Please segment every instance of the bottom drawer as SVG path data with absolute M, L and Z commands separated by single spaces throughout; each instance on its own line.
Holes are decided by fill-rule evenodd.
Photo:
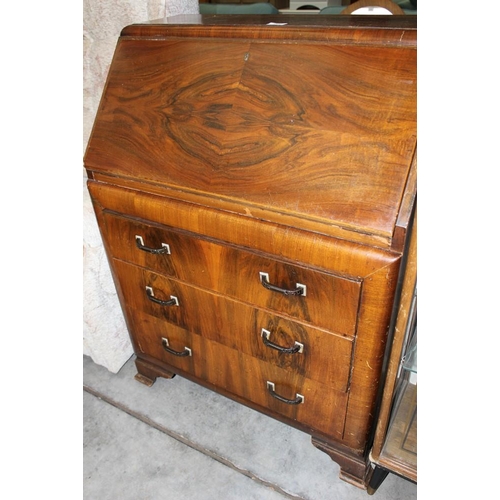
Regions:
M 128 311 L 129 322 L 138 350 L 174 368 L 178 368 L 226 391 L 325 434 L 335 439 L 341 439 L 346 409 L 348 393 L 336 391 L 327 385 L 307 378 L 295 372 L 281 368 L 195 334 L 175 325 L 168 324 L 168 334 L 165 321 L 138 311 Z

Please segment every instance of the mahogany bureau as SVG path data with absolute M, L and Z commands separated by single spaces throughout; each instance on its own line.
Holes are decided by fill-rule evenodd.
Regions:
M 158 376 L 170 378 L 178 374 L 310 434 L 314 445 L 331 456 L 340 465 L 342 478 L 364 488 L 372 471 L 368 457 L 383 383 L 385 362 L 390 345 L 391 320 L 398 298 L 398 286 L 416 195 L 416 20 L 411 16 L 290 16 L 284 22 L 280 16 L 184 16 L 125 27 L 119 38 L 84 160 L 93 204 L 134 349 L 139 380 L 151 385 Z

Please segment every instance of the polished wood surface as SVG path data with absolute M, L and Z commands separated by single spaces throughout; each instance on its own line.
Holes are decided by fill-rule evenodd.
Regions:
M 131 333 L 136 340 L 139 351 L 152 356 L 161 352 L 161 359 L 168 363 L 174 360 L 176 356 L 160 350 L 162 337 L 168 338 L 174 350 L 181 351 L 185 345 L 189 347 L 190 336 L 196 334 L 205 338 L 298 374 L 320 382 L 337 391 L 346 392 L 349 388 L 353 345 L 353 341 L 295 322 L 289 321 L 279 316 L 212 294 L 204 293 L 192 288 L 181 287 L 182 299 L 200 299 L 200 302 L 180 302 L 184 321 L 179 321 L 170 310 L 159 311 L 160 305 L 151 311 L 144 312 L 134 305 L 134 297 L 138 295 L 136 288 L 129 283 L 124 285 L 125 298 L 132 320 Z M 265 345 L 262 340 L 261 331 L 263 327 L 270 331 L 272 342 L 282 347 L 292 347 L 296 341 L 303 345 L 303 351 L 291 354 L 284 354 Z M 211 308 L 221 312 L 216 318 L 200 317 L 200 309 Z M 186 315 L 190 320 L 186 326 Z M 240 318 L 236 324 L 234 318 Z
M 295 227 L 262 221 L 256 224 L 252 217 L 240 214 L 230 213 L 184 201 L 112 185 L 104 182 L 90 181 L 88 185 L 102 232 L 106 226 L 103 218 L 105 213 L 112 212 L 144 221 L 149 221 L 167 228 L 174 228 L 214 239 L 246 249 L 267 253 L 288 261 L 306 263 L 311 267 L 349 277 L 369 277 L 380 269 L 390 268 L 399 262 L 401 253 L 339 239 L 332 238 Z
M 190 234 L 168 231 L 126 219 L 106 214 L 105 221 L 109 246 L 114 257 L 160 272 L 174 278 L 283 314 L 304 322 L 352 337 L 355 332 L 362 280 L 336 276 L 286 262 L 276 260 L 273 256 L 247 251 L 240 248 L 200 238 Z M 296 288 L 297 283 L 306 286 L 306 296 L 287 297 L 264 288 L 260 280 L 260 272 L 268 273 L 270 282 L 284 289 L 291 290 Z M 160 248 L 163 242 L 169 245 L 172 253 L 167 255 L 157 255 L 138 249 L 135 240 L 137 234 L 152 247 Z
M 86 158 L 86 163 L 98 172 L 144 179 L 182 192 L 194 193 L 203 198 L 215 196 L 230 209 L 234 204 L 265 209 L 270 220 L 278 221 L 283 216 L 318 224 L 324 232 L 349 231 L 391 240 L 416 142 L 416 53 L 415 48 L 347 46 L 331 42 L 276 45 L 277 41 L 228 43 L 218 40 L 180 40 L 166 36 L 162 39 L 138 40 L 134 37 L 122 37 L 116 52 Z M 134 107 L 122 109 L 133 95 Z
M 362 279 L 362 291 L 357 308 L 355 349 L 353 355 L 349 392 L 349 399 L 342 443 L 359 454 L 363 452 L 371 425 L 371 413 L 375 408 L 376 396 L 387 332 L 400 264 L 400 254 L 309 233 L 293 228 L 262 222 L 258 224 L 251 218 L 235 214 L 227 214 L 220 211 L 148 194 L 91 181 L 89 185 L 108 255 L 114 256 L 112 245 L 116 227 L 108 221 L 124 220 L 133 217 L 140 224 L 146 220 L 213 238 L 217 236 L 227 244 L 239 246 L 242 252 L 246 247 L 261 252 L 268 252 L 275 256 L 291 261 L 298 261 L 323 269 L 334 269 L 338 275 L 348 278 L 347 283 L 355 283 L 354 278 Z M 126 303 L 127 292 L 122 291 L 128 280 L 116 274 L 117 261 L 113 260 L 112 267 L 122 303 Z M 123 247 L 130 246 L 130 236 L 137 226 L 133 223 L 133 230 L 122 229 L 118 234 L 123 237 Z M 169 262 L 161 271 L 166 275 L 178 266 Z M 217 271 L 208 265 L 205 273 L 221 275 L 216 263 Z M 325 310 L 334 305 L 333 296 L 324 303 Z M 254 296 L 252 303 L 258 303 L 261 287 L 258 283 L 259 294 Z M 215 309 L 209 307 L 200 309 L 207 314 Z M 127 218 L 121 216 L 115 217 L 115 213 L 127 214 Z M 143 295 L 143 284 L 137 291 Z M 164 260 L 165 256 L 157 256 L 159 260 Z M 354 294 L 351 299 L 358 300 Z
M 416 49 L 417 31 L 417 22 L 414 16 L 353 16 L 331 15 L 310 16 L 287 14 L 286 19 L 281 15 L 183 15 L 131 25 L 124 28 L 121 33 L 122 37 L 153 37 L 157 39 L 164 39 L 168 37 L 185 38 L 198 38 L 264 40 L 286 41 L 291 40 L 325 42 L 341 44 L 387 47 L 406 47 Z
M 178 374 L 311 434 L 314 445 L 341 464 L 341 477 L 364 488 L 371 472 L 367 451 L 374 427 L 398 279 L 416 192 L 416 25 L 414 20 L 363 19 L 335 16 L 312 21 L 309 16 L 287 16 L 288 26 L 268 26 L 272 16 L 188 16 L 125 27 L 120 37 L 85 157 L 89 190 L 137 358 L 138 380 L 146 384 Z

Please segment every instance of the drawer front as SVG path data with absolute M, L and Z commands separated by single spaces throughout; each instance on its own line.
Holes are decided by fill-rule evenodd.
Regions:
M 327 384 L 339 391 L 347 391 L 351 367 L 353 340 L 313 328 L 237 301 L 178 282 L 120 261 L 115 261 L 115 270 L 120 279 L 122 291 L 131 320 L 134 324 L 132 333 L 136 339 L 141 339 L 146 328 L 168 339 L 169 333 L 177 328 L 192 332 L 251 356 L 317 381 Z M 179 305 L 165 305 L 152 301 L 146 292 L 146 287 L 152 288 L 154 298 L 169 302 L 175 297 Z
M 284 262 L 236 247 L 217 243 L 188 234 L 168 230 L 107 213 L 104 217 L 106 230 L 104 236 L 113 257 L 142 266 L 165 275 L 271 310 L 298 320 L 348 336 L 355 336 L 361 285 L 359 281 L 351 280 Z
M 141 334 L 138 343 L 142 352 L 170 366 L 191 374 L 196 377 L 260 406 L 338 439 L 342 439 L 342 434 L 347 402 L 347 393 L 336 391 L 326 384 L 312 380 L 292 370 L 279 367 L 188 331 L 174 325 L 167 326 L 166 330 L 158 327 L 158 319 L 147 315 L 139 315 L 134 318 L 140 324 Z M 278 397 L 286 399 L 289 403 L 281 401 Z M 268 381 L 275 386 L 268 387 Z M 270 394 L 271 388 L 276 396 Z M 304 402 L 298 402 L 302 396 Z

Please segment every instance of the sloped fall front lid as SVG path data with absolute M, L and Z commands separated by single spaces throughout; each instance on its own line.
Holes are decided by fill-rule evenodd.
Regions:
M 229 20 L 177 25 L 161 22 L 127 27 L 119 39 L 86 154 L 85 167 L 90 171 L 135 180 L 202 197 L 218 198 L 218 204 L 243 207 L 249 213 L 258 208 L 260 218 L 287 217 L 320 227 L 337 227 L 368 234 L 390 241 L 402 203 L 416 147 L 416 28 L 409 19 L 402 28 L 393 20 L 349 21 L 335 17 L 317 26 L 304 26 L 303 15 L 283 26 L 268 25 L 268 19 L 238 21 L 234 15 Z

